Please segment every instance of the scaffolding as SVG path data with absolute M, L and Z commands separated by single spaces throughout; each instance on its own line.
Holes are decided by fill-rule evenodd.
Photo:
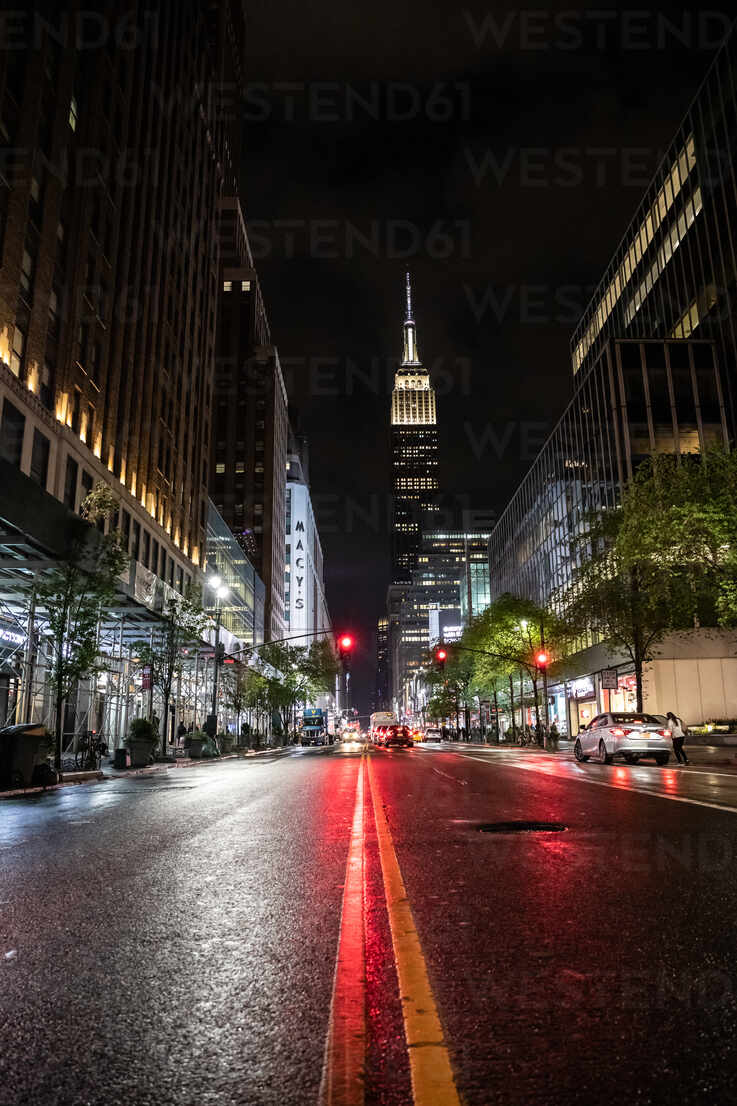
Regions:
M 122 745 L 133 717 L 159 718 L 159 727 L 166 725 L 167 742 L 174 745 L 180 722 L 188 729 L 201 727 L 211 710 L 215 660 L 214 631 L 208 630 L 196 647 L 185 651 L 172 690 L 168 720 L 163 718 L 163 700 L 159 689 L 148 686 L 138 654 L 142 641 L 151 643 L 162 620 L 160 612 L 172 588 L 134 562 L 126 572 L 113 607 L 101 613 L 97 627 L 98 662 L 89 678 L 80 680 L 65 702 L 62 731 L 62 751 L 76 752 L 82 739 L 93 732 L 112 750 Z M 56 566 L 53 557 L 40 557 L 27 535 L 12 532 L 7 524 L 0 540 L 5 556 L 0 557 L 0 725 L 37 721 L 53 732 L 56 727 L 54 695 L 50 677 L 49 620 L 36 600 L 36 580 Z M 228 714 L 222 681 L 217 705 L 221 727 L 233 730 L 238 720 Z M 220 630 L 229 651 L 243 644 L 226 630 Z

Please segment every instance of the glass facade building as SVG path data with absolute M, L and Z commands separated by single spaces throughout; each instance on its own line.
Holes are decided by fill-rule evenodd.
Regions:
M 207 556 L 208 570 L 219 575 L 228 589 L 228 596 L 223 600 L 221 622 L 226 629 L 245 644 L 261 644 L 264 640 L 265 586 L 230 529 L 210 501 L 207 528 Z M 213 592 L 206 586 L 203 590 L 203 599 L 208 610 L 213 610 Z
M 610 338 L 713 339 L 724 374 L 724 389 L 730 432 L 734 434 L 737 351 L 735 317 L 737 310 L 737 167 L 734 162 L 737 145 L 737 37 L 733 29 L 714 59 L 703 83 L 692 103 L 573 336 L 571 346 L 574 373 L 582 374 L 593 364 Z
M 714 342 L 703 341 L 622 341 L 607 341 L 593 364 L 579 372 L 575 395 L 492 532 L 489 542 L 491 599 L 507 592 L 545 604 L 559 587 L 564 589 L 571 581 L 574 542 L 590 514 L 616 506 L 622 485 L 645 455 L 661 452 L 698 452 L 711 443 L 728 441 L 727 416 Z
M 422 694 L 424 686 L 420 676 L 429 651 L 439 640 L 452 641 L 459 637 L 466 622 L 488 606 L 489 586 L 489 565 L 487 553 L 488 532 L 467 532 L 460 531 L 431 531 L 423 534 L 411 583 L 401 589 L 394 635 L 395 698 L 407 715 L 418 709 L 417 696 Z

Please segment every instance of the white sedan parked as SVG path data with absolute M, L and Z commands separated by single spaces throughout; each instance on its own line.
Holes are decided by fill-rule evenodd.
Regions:
M 672 735 L 655 716 L 643 713 L 604 713 L 594 718 L 590 724 L 579 731 L 574 748 L 574 755 L 578 761 L 588 761 L 592 756 L 604 764 L 609 764 L 615 756 L 622 756 L 628 763 L 635 764 L 643 757 L 653 757 L 658 765 L 667 765 L 672 749 Z

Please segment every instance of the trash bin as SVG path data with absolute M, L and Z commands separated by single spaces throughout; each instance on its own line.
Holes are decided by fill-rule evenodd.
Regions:
M 129 750 L 124 747 L 115 748 L 114 757 L 114 763 L 113 765 L 115 769 L 125 769 L 131 767 L 131 759 Z
M 11 789 L 31 786 L 35 766 L 41 750 L 47 743 L 47 732 L 44 726 L 37 724 L 19 724 L 0 729 L 0 789 Z

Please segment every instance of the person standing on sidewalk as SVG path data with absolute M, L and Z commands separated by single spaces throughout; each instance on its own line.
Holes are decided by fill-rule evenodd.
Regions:
M 672 737 L 674 753 L 678 763 L 682 763 L 687 766 L 690 763 L 683 748 L 686 735 L 686 728 L 682 720 L 672 712 L 667 712 L 667 725 Z

